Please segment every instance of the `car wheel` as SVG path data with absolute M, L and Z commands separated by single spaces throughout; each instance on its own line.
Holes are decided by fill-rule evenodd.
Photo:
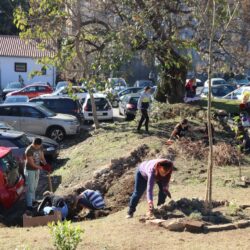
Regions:
M 54 127 L 50 128 L 50 129 L 48 133 L 48 136 L 52 139 L 58 142 L 64 141 L 63 140 L 65 136 L 65 133 L 63 129 L 59 127 Z
M 125 113 L 125 120 L 130 121 L 134 120 L 135 118 L 135 116 L 134 115 Z

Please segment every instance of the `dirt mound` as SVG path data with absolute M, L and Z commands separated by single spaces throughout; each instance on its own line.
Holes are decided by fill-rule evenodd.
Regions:
M 190 159 L 192 158 L 197 160 L 201 160 L 202 161 L 207 160 L 208 156 L 208 147 L 201 141 L 193 141 L 189 139 L 185 138 L 182 138 L 169 147 L 173 152 L 175 152 L 179 155 L 185 156 Z M 226 143 L 222 142 L 220 142 L 213 146 L 214 152 L 214 162 L 216 166 L 234 165 L 239 166 L 243 159 L 241 154 L 240 153 L 236 148 Z
M 110 212 L 105 211 L 101 216 L 106 215 L 110 213 L 116 212 L 122 209 L 128 205 L 129 198 L 133 190 L 134 182 L 134 170 L 137 164 L 143 161 L 145 157 L 149 152 L 149 147 L 145 144 L 135 149 L 130 152 L 128 156 L 116 159 L 111 160 L 110 164 L 105 166 L 99 170 L 94 172 L 92 179 L 84 183 L 78 184 L 66 192 L 69 194 L 75 192 L 80 193 L 87 189 L 99 190 L 104 196 L 106 204 Z M 92 217 L 94 218 L 99 215 L 96 214 Z
M 227 200 L 221 201 L 212 201 L 212 211 L 208 213 L 205 208 L 205 201 L 195 198 L 191 199 L 183 198 L 176 201 L 170 201 L 167 205 L 163 205 L 161 208 L 154 210 L 154 215 L 156 218 L 163 219 L 180 218 L 184 218 L 188 217 L 194 219 L 211 223 L 215 224 L 228 223 L 233 221 L 236 219 L 244 219 L 248 218 L 249 219 L 247 214 L 239 207 L 234 214 L 227 213 L 230 209 L 230 204 Z

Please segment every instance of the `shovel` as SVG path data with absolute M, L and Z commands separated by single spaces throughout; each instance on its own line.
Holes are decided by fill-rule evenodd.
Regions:
M 53 193 L 53 190 L 51 178 L 50 174 L 52 170 L 52 168 L 50 164 L 47 164 L 43 166 L 43 168 L 46 172 L 47 171 L 48 182 L 49 190 L 49 191 Z

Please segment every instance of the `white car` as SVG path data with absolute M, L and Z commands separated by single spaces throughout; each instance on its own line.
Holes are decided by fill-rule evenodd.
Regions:
M 41 95 L 42 97 L 49 96 L 60 96 L 69 97 L 69 96 L 74 98 L 75 97 L 83 104 L 85 101 L 86 97 L 88 94 L 86 88 L 79 86 L 72 86 L 72 89 L 66 86 L 65 86 L 63 87 L 62 87 L 50 94 L 47 94 Z
M 228 84 L 223 78 L 211 78 L 211 86 L 219 85 Z M 208 87 L 209 83 L 209 82 L 207 79 L 204 84 L 204 87 Z
M 243 86 L 231 92 L 223 97 L 224 99 L 228 99 L 243 100 L 244 95 L 247 93 L 249 93 L 250 95 L 250 86 Z
M 113 110 L 111 104 L 104 94 L 95 93 L 94 96 L 96 106 L 97 116 L 98 120 L 113 120 Z M 83 110 L 84 120 L 88 121 L 92 121 L 93 120 L 93 116 L 92 109 L 91 100 L 89 94 L 86 97 L 85 101 L 83 104 Z

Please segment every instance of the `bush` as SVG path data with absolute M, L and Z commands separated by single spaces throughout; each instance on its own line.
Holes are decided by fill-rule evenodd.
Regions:
M 85 232 L 79 227 L 80 226 L 74 227 L 71 222 L 72 221 L 66 221 L 62 222 L 54 223 L 49 224 L 50 232 L 52 236 L 54 242 L 54 246 L 59 250 L 74 250 L 78 247 L 77 246 L 81 240 L 81 233 Z

